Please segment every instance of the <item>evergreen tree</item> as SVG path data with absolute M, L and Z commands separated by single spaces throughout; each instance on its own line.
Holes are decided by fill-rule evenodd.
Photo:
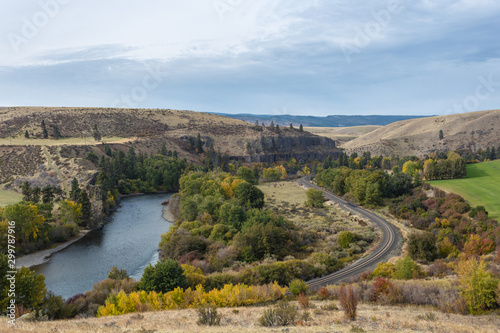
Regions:
M 108 147 L 110 146 L 106 144 L 105 147 L 105 154 L 109 156 L 109 157 L 113 157 L 111 156 L 113 155 L 110 147 Z
M 200 133 L 197 134 L 196 143 L 196 150 L 198 154 L 200 154 L 204 152 L 203 148 L 203 144 Z
M 168 151 L 167 151 L 165 143 L 162 143 L 162 145 L 158 153 L 164 156 L 167 156 L 168 155 Z
M 47 139 L 48 137 L 48 132 L 46 128 L 45 122 L 43 119 L 41 123 L 42 130 L 42 134 L 44 139 Z
M 97 126 L 95 123 L 94 128 L 93 136 L 96 141 L 101 141 L 102 136 L 101 135 L 100 131 L 99 131 Z
M 71 186 L 70 194 L 69 196 L 71 201 L 77 202 L 78 200 L 79 195 L 80 191 L 78 180 L 75 178 L 72 179 Z
M 31 199 L 31 187 L 29 182 L 28 181 L 24 181 L 26 182 L 23 182 L 21 189 L 24 201 L 30 201 Z
M 256 183 L 257 185 L 260 178 L 260 171 L 257 165 L 255 165 L 253 169 L 254 178 Z
M 28 139 L 29 138 L 29 134 L 27 130 L 26 130 L 24 135 L 26 139 L 27 138 Z
M 290 129 L 294 129 L 293 124 L 294 123 L 290 123 L 289 127 Z
M 300 124 L 299 129 L 300 132 L 303 132 L 303 126 L 304 125 Z
M 497 154 L 494 146 L 493 148 L 492 146 L 490 158 L 491 160 L 495 160 L 497 156 Z
M 57 126 L 55 125 L 54 124 L 53 130 L 54 134 L 53 135 L 56 140 L 60 138 L 61 136 L 61 134 Z
M 280 134 L 281 132 L 279 125 L 276 125 L 276 129 L 275 127 L 276 133 Z
M 52 186 L 48 185 L 42 189 L 42 201 L 44 204 L 48 204 L 52 203 L 53 200 L 55 195 L 54 193 L 54 189 Z
M 91 203 L 87 194 L 86 190 L 81 190 L 78 197 L 78 203 L 81 204 L 81 208 L 80 225 L 84 226 L 88 226 L 90 225 L 91 215 Z
M 439 133 L 439 138 L 441 141 L 444 137 L 444 134 L 442 130 L 440 130 Z
M 274 121 L 271 121 L 270 128 L 273 132 L 275 128 Z

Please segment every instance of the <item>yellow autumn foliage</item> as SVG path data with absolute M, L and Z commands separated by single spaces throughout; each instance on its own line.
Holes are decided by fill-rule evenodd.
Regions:
M 137 292 L 133 292 L 127 295 L 123 290 L 116 296 L 112 295 L 106 301 L 104 306 L 99 307 L 97 315 L 98 317 L 119 315 L 132 312 L 141 311 L 154 311 L 189 308 L 195 308 L 205 304 L 212 304 L 219 307 L 232 307 L 249 305 L 279 299 L 283 297 L 289 288 L 281 287 L 276 283 L 258 286 L 250 286 L 242 284 L 233 285 L 231 284 L 226 285 L 220 290 L 216 289 L 206 292 L 200 284 L 194 290 L 190 288 L 185 290 L 178 288 L 165 294 L 153 292 L 146 293 L 145 291 Z

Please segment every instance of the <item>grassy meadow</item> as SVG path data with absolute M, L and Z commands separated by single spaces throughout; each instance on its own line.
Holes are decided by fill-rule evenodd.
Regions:
M 0 189 L 0 207 L 4 207 L 8 205 L 16 203 L 22 200 L 22 195 L 18 193 L 11 191 L 5 190 L 1 188 Z
M 431 185 L 450 192 L 456 193 L 462 196 L 473 206 L 481 205 L 486 207 L 490 217 L 500 220 L 500 160 L 467 165 L 467 178 L 461 179 L 445 180 L 433 181 L 429 182 Z

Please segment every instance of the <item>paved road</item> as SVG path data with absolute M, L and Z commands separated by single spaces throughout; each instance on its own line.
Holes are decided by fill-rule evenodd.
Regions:
M 310 188 L 314 188 L 323 191 L 325 198 L 339 204 L 342 209 L 358 216 L 362 216 L 370 221 L 374 225 L 381 229 L 382 233 L 382 238 L 377 248 L 367 256 L 358 260 L 347 267 L 338 271 L 323 277 L 316 279 L 307 282 L 311 290 L 316 290 L 324 286 L 332 284 L 336 284 L 343 281 L 347 281 L 352 277 L 374 268 L 376 264 L 387 259 L 392 256 L 391 253 L 397 249 L 401 237 L 395 227 L 382 218 L 375 214 L 351 203 L 321 188 L 310 182 L 310 175 L 295 181 L 300 185 Z

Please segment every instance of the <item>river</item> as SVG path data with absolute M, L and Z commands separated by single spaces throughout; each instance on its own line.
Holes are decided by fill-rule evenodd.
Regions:
M 111 267 L 116 266 L 120 269 L 126 269 L 131 278 L 140 279 L 144 270 L 150 263 L 155 264 L 158 260 L 158 246 L 161 234 L 167 232 L 171 224 L 162 217 L 162 208 L 161 203 L 173 194 L 151 194 L 123 198 L 118 208 L 112 215 L 112 220 L 101 229 L 92 231 L 82 238 L 61 251 L 52 255 L 49 261 L 33 268 L 39 273 L 44 274 L 47 290 L 52 290 L 56 295 L 60 295 L 67 299 L 73 295 L 91 290 L 94 283 L 106 279 Z

